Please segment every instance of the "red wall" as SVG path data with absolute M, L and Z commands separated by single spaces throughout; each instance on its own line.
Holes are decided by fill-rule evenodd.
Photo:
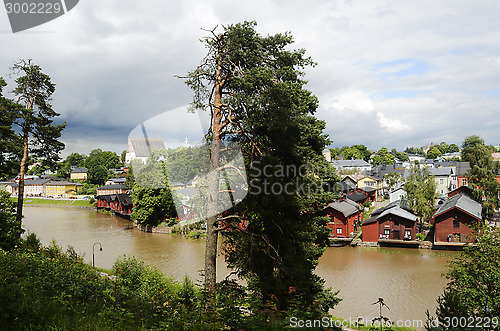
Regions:
M 332 229 L 330 237 L 341 237 L 348 238 L 351 233 L 355 231 L 354 223 L 358 219 L 362 222 L 362 215 L 361 211 L 358 212 L 346 218 L 342 213 L 331 208 L 327 208 L 326 213 L 332 219 L 326 226 L 330 229 Z M 342 234 L 337 234 L 337 228 L 342 228 Z
M 362 240 L 368 242 L 376 242 L 380 239 L 380 235 L 384 235 L 384 229 L 389 229 L 390 231 L 389 235 L 387 239 L 395 239 L 404 240 L 404 235 L 405 229 L 411 229 L 411 235 L 410 240 L 416 240 L 416 223 L 400 217 L 393 215 L 387 215 L 378 219 L 377 222 L 371 223 L 363 226 Z M 394 230 L 400 230 L 399 238 L 394 238 Z M 399 226 L 394 226 L 394 220 L 399 222 Z
M 363 225 L 362 230 L 362 240 L 366 242 L 378 242 L 379 235 L 378 226 L 378 222 L 374 222 L 366 225 Z
M 390 231 L 388 239 L 404 240 L 404 236 L 405 230 L 411 230 L 411 235 L 410 240 L 415 240 L 417 221 L 413 222 L 409 220 L 390 214 L 378 219 L 379 225 L 379 234 L 384 234 L 384 229 L 389 229 Z M 394 230 L 399 231 L 399 238 L 394 238 Z M 394 221 L 399 222 L 399 225 L 395 226 Z
M 435 217 L 434 224 L 435 230 L 435 234 L 434 238 L 435 242 L 447 242 L 447 235 L 456 233 L 470 235 L 471 231 L 469 225 L 480 221 L 478 219 L 456 208 L 453 209 Z M 455 218 L 460 221 L 460 228 L 453 228 L 453 221 Z M 453 241 L 453 238 L 450 240 Z
M 462 180 L 465 179 L 466 179 L 467 183 L 468 186 L 468 179 L 465 177 L 457 177 L 457 188 L 463 186 L 462 184 Z

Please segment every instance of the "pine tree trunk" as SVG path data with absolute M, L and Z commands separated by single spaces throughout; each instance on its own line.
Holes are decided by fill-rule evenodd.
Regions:
M 222 79 L 221 69 L 219 64 L 216 73 L 216 78 L 214 94 L 213 117 L 212 127 L 211 158 L 210 173 L 208 187 L 209 194 L 208 209 L 208 214 L 206 236 L 205 269 L 205 285 L 211 298 L 207 304 L 213 307 L 213 299 L 215 298 L 216 282 L 216 268 L 217 246 L 218 235 L 217 228 L 217 209 L 219 194 L 219 168 L 221 141 L 221 134 L 222 106 L 221 101 L 223 84 Z
M 23 131 L 23 156 L 21 160 L 19 177 L 18 196 L 17 207 L 16 222 L 20 224 L 22 221 L 23 202 L 24 198 L 24 176 L 27 162 L 28 158 L 28 138 L 29 130 L 26 128 L 29 127 L 29 123 L 26 123 L 26 126 Z M 16 236 L 20 237 L 21 233 Z

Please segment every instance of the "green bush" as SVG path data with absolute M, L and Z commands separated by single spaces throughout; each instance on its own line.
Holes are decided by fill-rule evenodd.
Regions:
M 418 233 L 414 236 L 416 236 L 416 238 L 422 240 L 420 241 L 424 241 L 425 237 L 426 236 L 422 233 Z

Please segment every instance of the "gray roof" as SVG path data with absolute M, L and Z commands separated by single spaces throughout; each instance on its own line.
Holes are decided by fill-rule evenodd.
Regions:
M 356 203 L 351 200 L 347 199 L 340 201 L 335 201 L 329 204 L 326 208 L 330 207 L 331 208 L 340 212 L 346 217 L 347 217 L 361 210 L 361 207 Z
M 435 217 L 448 211 L 454 208 L 457 208 L 463 211 L 480 220 L 482 217 L 482 208 L 481 204 L 475 201 L 465 194 L 458 194 L 445 201 L 445 202 L 432 217 Z
M 376 221 L 380 218 L 390 214 L 412 221 L 416 221 L 418 217 L 410 212 L 405 208 L 401 206 L 401 201 L 397 201 L 393 202 L 384 207 L 374 211 L 371 215 L 372 217 L 362 223 L 363 225 L 372 223 Z
M 40 179 L 36 180 L 25 180 L 24 182 L 25 186 L 30 185 L 41 185 L 45 184 L 50 181 L 52 180 L 50 179 Z
M 350 168 L 357 167 L 371 167 L 371 164 L 363 160 L 332 160 L 332 162 L 331 162 L 334 167 L 339 168 L 352 167 Z
M 102 190 L 119 189 L 126 189 L 126 185 L 121 183 L 122 184 L 116 184 L 106 185 L 98 188 L 95 190 Z
M 150 157 L 151 151 L 157 149 L 161 149 L 165 150 L 164 142 L 162 138 L 129 138 L 132 145 L 133 150 L 135 153 L 136 157 Z
M 430 175 L 437 176 L 448 176 L 454 173 L 454 169 L 450 167 L 442 167 L 440 168 L 429 168 Z
M 114 182 L 115 183 L 124 183 L 126 182 L 126 178 L 124 177 L 117 177 L 119 178 L 114 178 L 108 179 Z
M 188 187 L 176 191 L 178 194 L 187 197 L 192 197 L 196 195 L 198 191 L 198 189 L 193 187 Z
M 368 198 L 368 196 L 360 192 L 357 192 L 357 191 L 347 195 L 347 198 L 353 201 L 358 202 L 364 200 Z
M 87 173 L 88 171 L 88 169 L 83 167 L 81 168 L 76 168 L 71 171 L 71 173 Z
M 401 217 L 402 218 L 412 221 L 416 221 L 418 217 L 415 215 L 398 206 L 394 206 L 396 207 L 390 208 L 382 212 L 378 217 L 379 218 L 383 217 L 389 214 Z
M 460 177 L 464 177 L 467 172 L 470 168 L 470 163 L 468 162 L 458 162 L 456 166 L 457 173 L 455 174 Z

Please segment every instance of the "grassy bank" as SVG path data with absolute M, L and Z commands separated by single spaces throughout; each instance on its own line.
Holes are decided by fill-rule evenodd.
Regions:
M 123 257 L 114 264 L 111 277 L 100 274 L 98 270 L 87 264 L 70 248 L 66 251 L 54 244 L 44 248 L 33 234 L 15 249 L 8 252 L 0 249 L 0 330 L 238 330 L 279 330 L 286 329 L 288 325 L 287 316 L 290 312 L 282 312 L 255 302 L 256 298 L 248 294 L 243 287 L 229 280 L 218 284 L 214 310 L 207 310 L 206 303 L 209 297 L 202 287 L 196 285 L 187 277 L 180 283 L 153 268 L 134 258 Z M 300 318 L 305 319 L 309 313 L 305 311 Z
M 67 207 L 87 207 L 91 208 L 95 205 L 88 200 L 80 200 L 72 199 L 68 200 L 62 199 L 45 199 L 28 197 L 24 199 L 24 205 L 29 206 L 44 206 Z M 10 198 L 16 201 L 17 201 L 17 198 Z

